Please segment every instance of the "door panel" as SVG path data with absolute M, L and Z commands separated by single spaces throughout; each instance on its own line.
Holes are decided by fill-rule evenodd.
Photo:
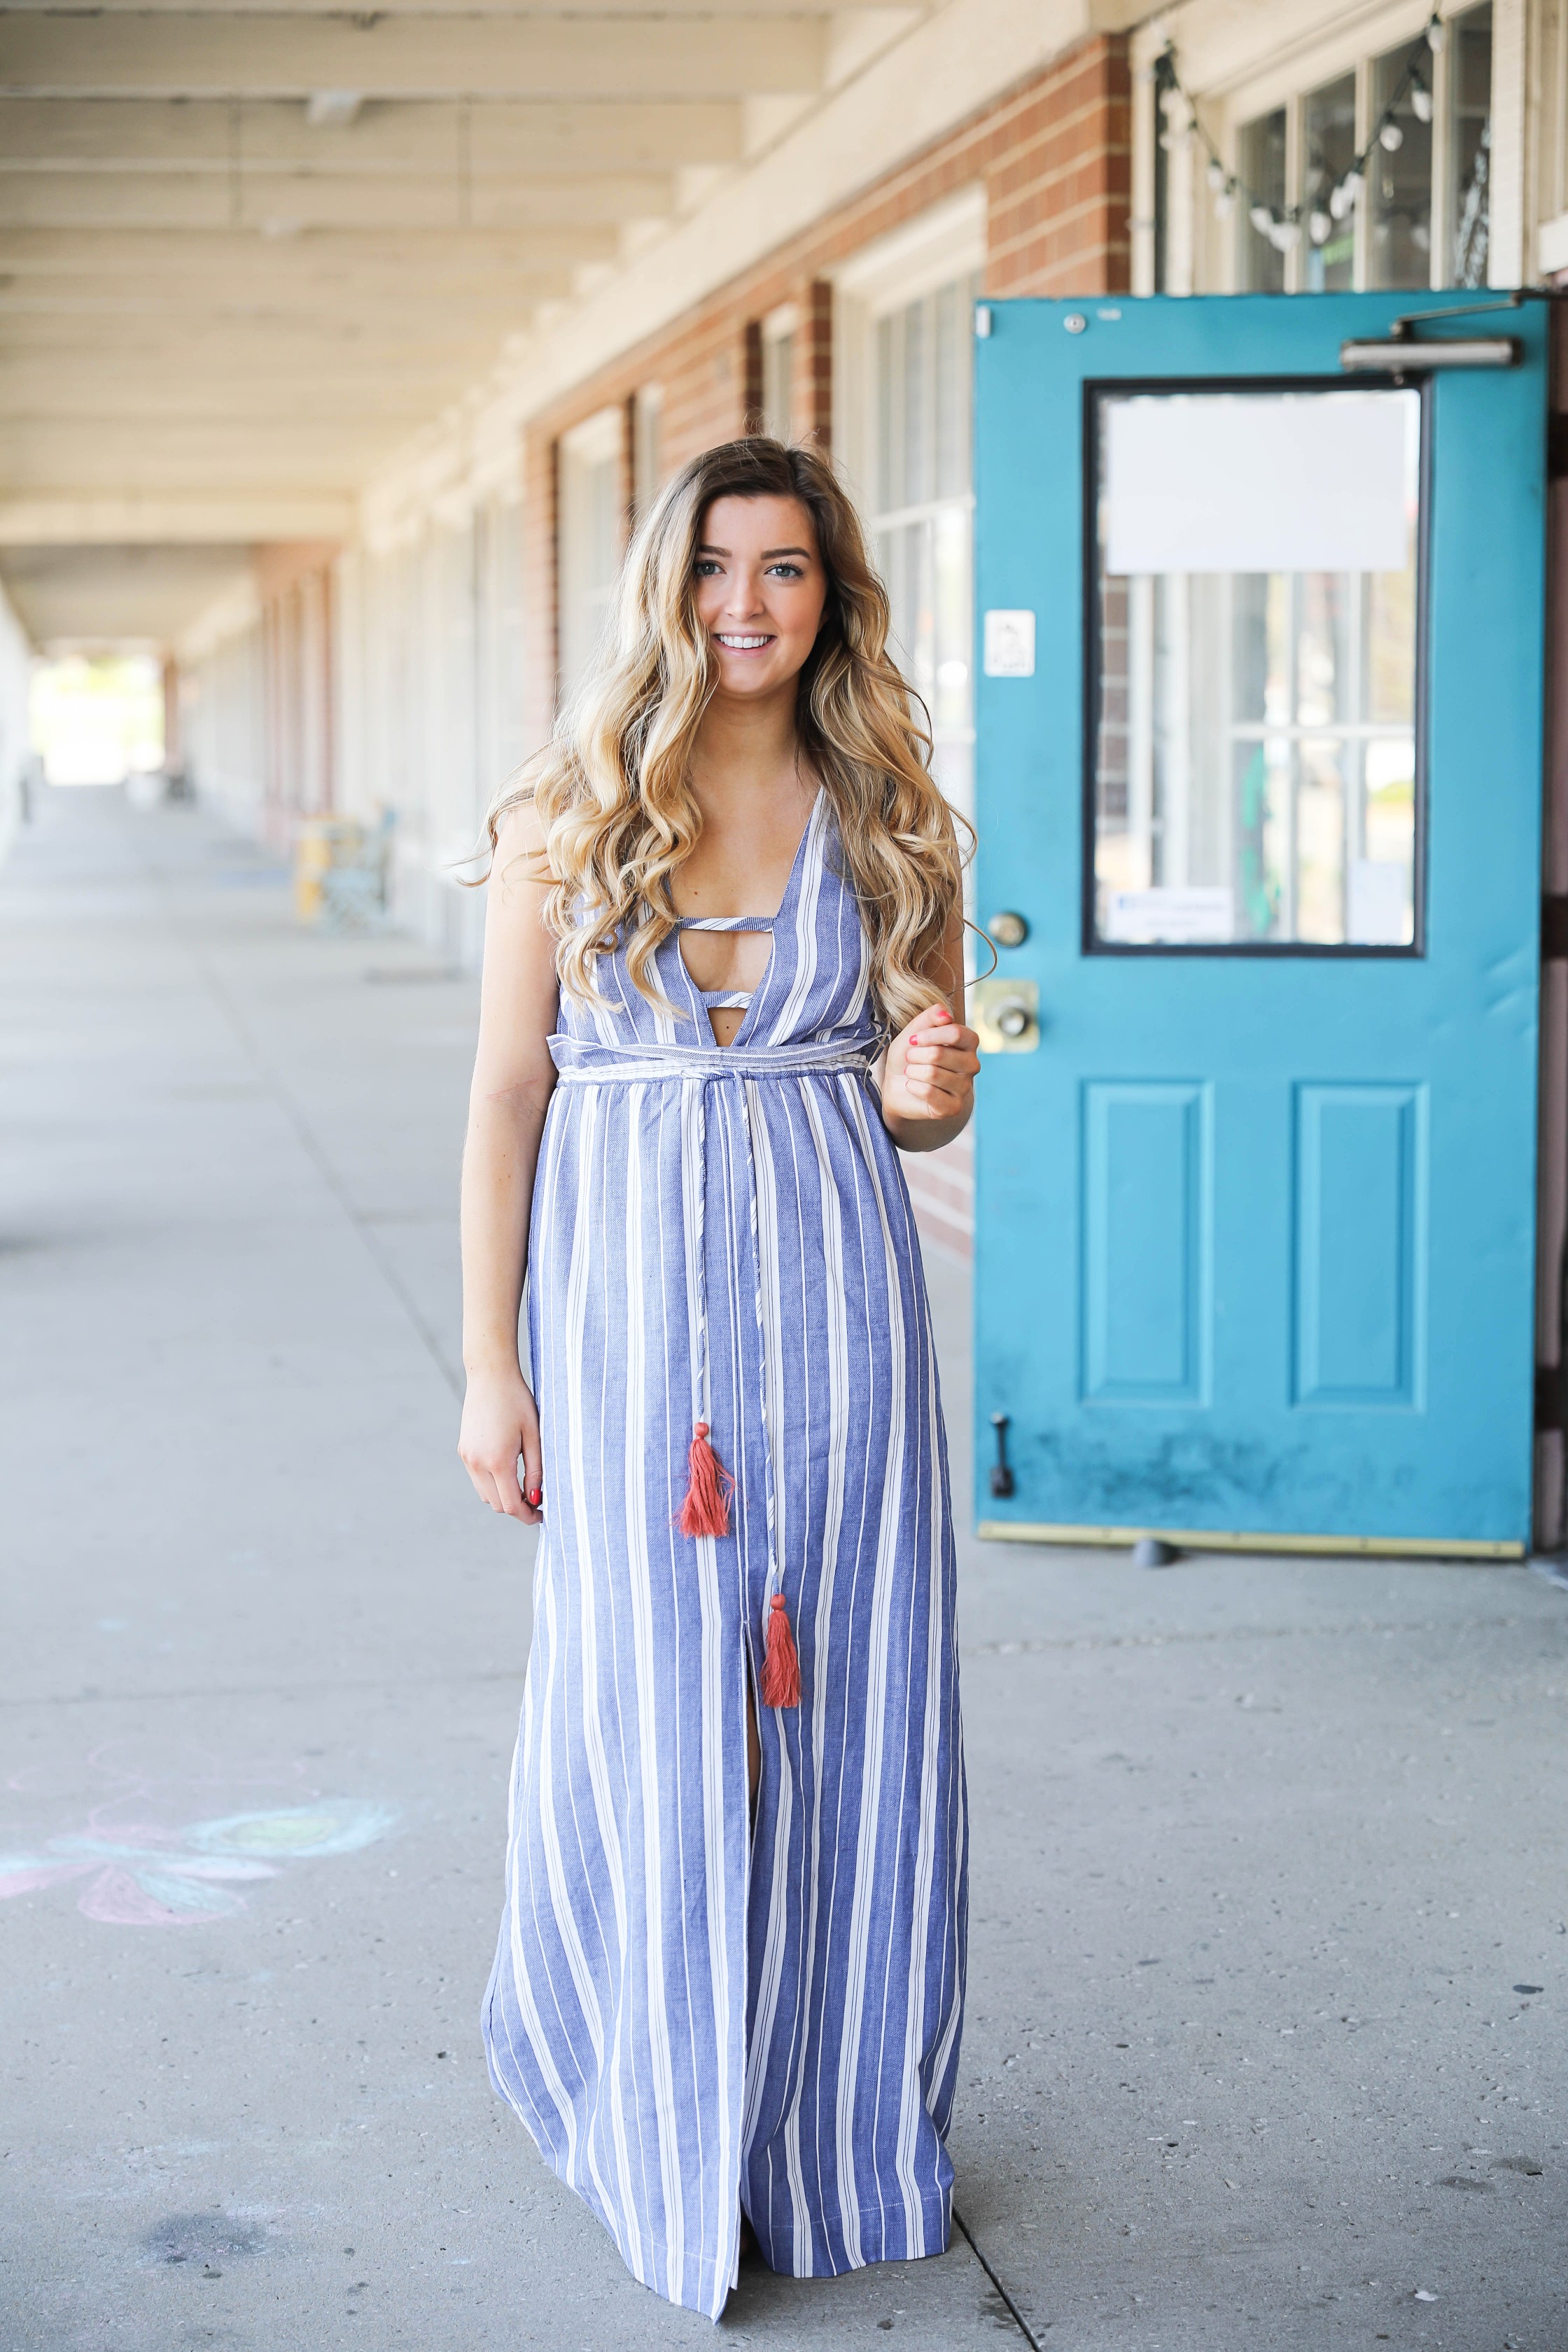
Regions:
M 983 1507 L 988 1532 L 1163 1531 L 1271 1540 L 1516 1550 L 1529 1540 L 1547 310 L 1535 301 L 1483 327 L 1520 341 L 1518 367 L 1380 386 L 1340 373 L 1341 341 L 1381 338 L 1415 298 L 1373 295 L 994 304 L 976 352 L 977 633 L 1013 650 L 978 682 L 979 914 L 1020 913 L 1028 936 L 998 952 L 998 982 L 1038 989 L 1034 1048 L 987 1056 L 977 1127 L 977 1404 L 984 1460 L 1005 1414 L 1014 1488 Z
M 1084 1245 L 1084 1394 L 1089 1400 L 1200 1403 L 1207 1383 L 1207 1204 L 1209 1176 L 1207 1089 L 1198 1086 L 1092 1083 L 1085 1089 Z
M 1296 1137 L 1297 1243 L 1296 1250 L 1297 1402 L 1309 1404 L 1415 1406 L 1424 1393 L 1426 1261 L 1424 1209 L 1426 1181 L 1425 1088 L 1307 1085 L 1298 1088 Z

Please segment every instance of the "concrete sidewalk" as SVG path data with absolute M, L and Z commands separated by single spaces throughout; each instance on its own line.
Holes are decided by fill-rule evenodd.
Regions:
M 267 859 L 185 806 L 136 814 L 115 793 L 55 793 L 0 879 L 0 1006 L 8 1070 L 0 1248 L 5 1597 L 0 1747 L 5 2182 L 0 2346 L 26 2350 L 481 2352 L 702 2344 L 708 2325 L 647 2294 L 487 2088 L 476 2021 L 499 1910 L 507 1767 L 526 1656 L 529 1542 L 474 1502 L 455 1458 L 455 1188 L 475 993 L 406 940 L 302 937 Z M 1565 2227 L 1568 1932 L 1562 1734 L 1568 1696 L 1568 1594 L 1525 1569 L 1204 1559 L 1139 1574 L 1125 1560 L 963 1543 L 962 1607 L 973 1841 L 970 2011 L 953 2144 L 964 2236 L 943 2260 L 801 2284 L 749 2267 L 721 2326 L 725 2340 L 785 2347 L 1035 2345 L 1066 2352 L 1219 2352 L 1394 2345 L 1559 2352 L 1568 2341 Z M 956 1452 L 965 1454 L 964 1286 L 933 1267 Z

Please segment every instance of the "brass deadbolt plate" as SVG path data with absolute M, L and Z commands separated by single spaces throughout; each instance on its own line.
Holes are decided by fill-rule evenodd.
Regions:
M 1040 1040 L 1037 984 L 1031 981 L 993 977 L 973 982 L 969 992 L 968 1005 L 983 1054 L 1030 1053 L 1037 1049 Z

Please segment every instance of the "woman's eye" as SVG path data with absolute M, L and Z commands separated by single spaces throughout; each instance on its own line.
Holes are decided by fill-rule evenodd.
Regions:
M 774 575 L 790 580 L 798 580 L 804 576 L 800 566 L 784 562 L 769 568 Z
M 696 577 L 702 578 L 716 576 L 720 569 L 718 562 L 711 559 L 698 559 L 693 569 Z

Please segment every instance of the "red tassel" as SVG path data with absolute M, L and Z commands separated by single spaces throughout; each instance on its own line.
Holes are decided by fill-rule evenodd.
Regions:
M 708 1442 L 709 1423 L 698 1421 L 689 1452 L 689 1486 L 677 1520 L 679 1532 L 688 1537 L 721 1537 L 729 1534 L 728 1503 L 735 1489 L 734 1478 L 725 1470 Z
M 761 1696 L 764 1705 L 773 1708 L 795 1707 L 800 1705 L 801 1690 L 798 1655 L 782 1591 L 773 1596 L 767 1625 L 764 1660 L 761 1678 Z

